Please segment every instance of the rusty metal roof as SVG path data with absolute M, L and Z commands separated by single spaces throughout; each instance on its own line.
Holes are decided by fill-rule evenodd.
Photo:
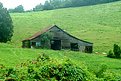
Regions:
M 36 38 L 44 33 L 46 33 L 46 32 L 54 27 L 56 27 L 61 30 L 61 31 L 65 33 L 71 37 L 84 42 L 91 44 L 93 44 L 93 43 L 85 41 L 75 37 L 68 33 L 63 30 L 57 26 L 55 25 L 47 27 L 45 29 L 40 31 L 36 33 L 30 37 L 26 39 L 22 40 L 24 41 L 31 40 Z
M 56 26 L 56 25 L 47 27 L 44 29 L 36 33 L 30 37 L 23 40 L 23 41 L 30 40 L 31 40 L 37 37 L 46 32 L 52 28 Z

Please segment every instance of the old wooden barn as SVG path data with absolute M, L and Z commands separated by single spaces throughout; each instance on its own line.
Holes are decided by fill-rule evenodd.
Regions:
M 39 32 L 38 32 L 32 36 L 22 41 L 22 47 L 25 48 L 47 48 L 55 50 L 68 49 L 75 51 L 80 51 L 88 53 L 92 53 L 93 49 L 93 43 L 88 42 L 77 38 L 71 35 L 57 26 L 55 25 L 50 27 L 49 27 Z

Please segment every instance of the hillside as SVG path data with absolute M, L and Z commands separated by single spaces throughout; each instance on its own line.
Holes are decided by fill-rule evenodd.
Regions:
M 58 25 L 58 26 L 75 36 L 81 39 L 95 43 L 94 44 L 94 51 L 104 52 L 109 50 L 115 42 L 116 43 L 120 45 L 121 45 L 120 41 L 121 41 L 120 37 L 121 37 L 120 32 L 121 34 L 121 19 L 120 13 L 121 15 L 121 9 L 120 5 L 121 3 L 120 1 L 118 2 L 107 4 L 99 5 L 83 7 L 78 8 L 74 8 L 60 9 L 47 11 L 39 12 L 23 13 L 19 13 L 11 14 L 13 20 L 14 26 L 14 32 L 15 32 L 13 37 L 12 44 L 15 44 L 15 46 L 20 47 L 21 47 L 21 41 L 26 38 L 34 34 L 34 33 L 39 31 L 39 30 L 54 24 Z
M 112 49 L 113 44 L 115 43 L 121 46 L 120 40 L 121 36 L 121 9 L 120 4 L 121 6 L 121 1 L 118 2 L 98 5 L 93 6 L 89 6 L 74 8 L 59 9 L 55 10 L 45 11 L 40 12 L 20 13 L 12 13 L 11 16 L 13 20 L 14 28 L 14 35 L 11 42 L 9 42 L 6 44 L 0 44 L 0 64 L 3 64 L 10 67 L 12 66 L 16 66 L 18 64 L 27 60 L 32 59 L 36 57 L 40 54 L 47 54 L 53 58 L 58 59 L 60 61 L 66 58 L 70 59 L 77 64 L 79 64 L 83 63 L 87 66 L 88 66 L 91 71 L 96 70 L 98 65 L 105 64 L 107 65 L 109 70 L 115 72 L 121 73 L 120 69 L 120 65 L 121 63 L 120 59 L 113 59 L 105 57 L 105 55 L 102 55 L 102 52 L 106 52 Z M 42 49 L 25 49 L 21 48 L 21 41 L 26 38 L 32 35 L 38 31 L 53 24 L 57 25 L 74 36 L 84 40 L 89 41 L 94 43 L 94 52 L 99 52 L 99 55 L 93 54 L 88 54 L 66 50 L 57 51 Z

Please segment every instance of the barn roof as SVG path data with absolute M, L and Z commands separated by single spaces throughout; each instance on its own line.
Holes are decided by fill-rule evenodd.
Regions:
M 93 44 L 93 43 L 85 41 L 75 37 L 70 34 L 66 32 L 57 26 L 55 24 L 54 26 L 50 26 L 46 28 L 45 29 L 40 31 L 36 33 L 30 37 L 26 39 L 22 40 L 24 41 L 31 40 L 36 38 L 41 35 L 45 33 L 54 27 L 56 27 L 61 30 L 61 31 L 65 33 L 71 37 L 84 42 L 91 44 Z
M 35 39 L 37 37 L 41 35 L 49 30 L 55 26 L 50 26 L 48 27 L 47 27 L 44 29 L 36 33 L 30 37 L 23 40 L 23 41 Z

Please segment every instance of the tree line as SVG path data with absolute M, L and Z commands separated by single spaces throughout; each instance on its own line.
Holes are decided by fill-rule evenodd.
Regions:
M 27 10 L 30 11 L 37 11 L 50 10 L 62 8 L 77 7 L 83 6 L 94 5 L 99 4 L 112 2 L 116 1 L 120 1 L 118 0 L 46 0 L 44 4 L 41 4 L 41 3 L 35 6 L 32 10 Z M 18 6 L 13 9 L 9 9 L 9 12 L 24 12 L 25 11 L 23 6 L 21 5 Z
M 7 11 L 12 12 L 16 12 L 21 13 L 25 11 L 23 5 L 20 5 L 18 6 L 13 9 L 10 9 Z

